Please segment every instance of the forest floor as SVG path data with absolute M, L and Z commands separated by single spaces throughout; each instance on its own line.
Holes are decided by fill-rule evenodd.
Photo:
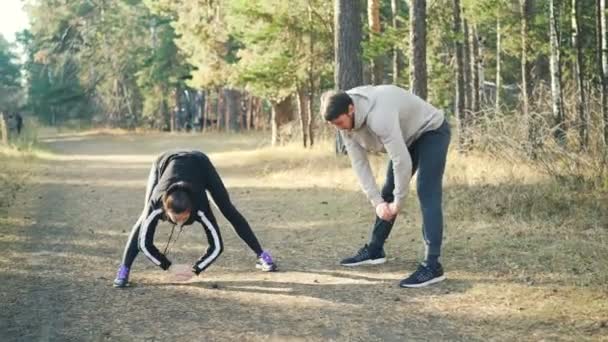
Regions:
M 39 138 L 44 151 L 30 157 L 0 152 L 0 341 L 430 341 L 539 341 L 608 341 L 608 198 L 597 191 L 574 191 L 563 187 L 524 165 L 512 164 L 477 155 L 461 156 L 451 151 L 446 172 L 444 200 L 446 225 L 442 260 L 448 280 L 423 289 L 400 289 L 397 282 L 414 270 L 423 250 L 420 214 L 414 185 L 386 246 L 387 264 L 347 269 L 338 265 L 339 259 L 351 255 L 367 241 L 374 213 L 359 188 L 347 158 L 334 156 L 328 142 L 307 151 L 293 144 L 271 149 L 262 134 L 112 134 L 98 133 L 48 134 Z M 151 162 L 159 152 L 176 147 L 194 148 L 207 152 L 224 179 L 234 203 L 250 223 L 264 247 L 273 253 L 282 271 L 262 274 L 254 268 L 255 258 L 223 218 L 219 221 L 226 249 L 218 261 L 198 277 L 183 283 L 176 282 L 140 255 L 133 266 L 131 288 L 117 289 L 111 287 L 126 239 L 143 206 L 144 187 Z M 168 255 L 176 263 L 193 263 L 207 247 L 201 226 L 188 226 Z M 156 240 L 158 246 L 164 246 L 171 226 L 160 224 Z M 385 159 L 373 157 L 373 169 L 380 177 L 384 172 Z

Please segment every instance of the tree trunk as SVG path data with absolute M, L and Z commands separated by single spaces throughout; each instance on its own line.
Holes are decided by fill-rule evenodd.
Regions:
M 181 105 L 180 100 L 180 88 L 178 85 L 175 89 L 174 98 L 175 107 L 170 112 L 171 117 L 170 118 L 170 132 L 175 132 L 176 130 L 176 124 L 177 114 L 180 109 Z
M 495 87 L 496 85 L 495 94 L 495 112 L 498 113 L 501 111 L 502 82 L 501 69 L 502 65 L 501 64 L 501 48 L 502 50 L 501 39 L 502 41 L 501 30 L 500 13 L 497 13 L 496 28 L 496 78 Z
M 550 59 L 551 81 L 552 107 L 553 118 L 556 128 L 554 136 L 560 145 L 565 145 L 564 120 L 564 110 L 562 100 L 561 77 L 560 47 L 558 27 L 559 19 L 559 13 L 556 12 L 556 7 L 555 0 L 550 0 L 549 4 L 550 16 Z
M 608 33 L 606 15 L 606 0 L 599 0 L 600 4 L 600 9 L 599 14 L 600 18 L 601 50 L 601 84 L 602 114 L 604 122 L 604 129 L 603 131 L 605 148 L 608 152 Z
M 402 54 L 399 48 L 395 45 L 392 50 L 392 72 L 393 84 L 398 85 L 400 84 L 401 71 L 403 67 L 403 59 Z M 394 30 L 398 31 L 401 25 L 398 17 L 399 11 L 399 0 L 391 0 L 392 20 L 392 25 Z
M 3 145 L 8 145 L 8 129 L 7 118 L 4 113 L 0 112 L 0 136 L 1 140 L 0 140 Z
M 463 76 L 465 84 L 464 86 L 465 98 L 465 110 L 467 113 L 468 120 L 470 120 L 472 104 L 472 91 L 470 79 L 471 79 L 471 47 L 469 43 L 469 28 L 468 21 L 465 19 L 462 20 L 464 46 L 463 51 Z
M 217 99 L 216 114 L 217 122 L 216 126 L 218 131 L 220 131 L 223 126 L 224 128 L 226 124 L 225 121 L 225 100 L 223 94 L 222 88 L 218 88 L 217 91 Z
M 368 8 L 368 21 L 370 32 L 370 41 L 372 41 L 381 34 L 380 15 L 380 11 L 379 0 L 367 0 Z M 377 56 L 372 60 L 371 65 L 371 80 L 372 84 L 378 85 L 383 83 L 383 65 L 381 56 Z
M 411 90 L 419 97 L 426 100 L 427 96 L 427 76 L 426 53 L 426 0 L 410 0 L 410 78 Z
M 313 100 L 313 96 L 309 94 L 308 99 L 308 117 L 307 128 L 310 145 L 311 149 L 314 144 L 314 127 Z
M 254 102 L 254 97 L 252 94 L 248 94 L 247 106 L 246 117 L 246 130 L 249 131 L 252 129 L 253 108 Z
M 456 88 L 455 113 L 458 120 L 459 136 L 458 146 L 460 151 L 466 150 L 467 133 L 468 134 L 466 125 L 467 123 L 466 117 L 465 100 L 464 63 L 462 33 L 461 9 L 460 0 L 453 0 L 453 32 L 456 39 L 455 43 L 456 57 Z
M 585 108 L 586 98 L 584 83 L 584 60 L 581 41 L 579 37 L 581 37 L 580 30 L 581 32 L 580 7 L 580 1 L 576 0 L 572 0 L 572 45 L 576 51 L 576 56 L 574 64 L 574 74 L 576 78 L 577 90 L 577 101 L 576 105 L 579 119 L 579 139 L 580 147 L 584 150 L 588 148 L 588 142 L 589 138 L 588 131 L 588 116 Z
M 480 109 L 480 96 L 479 92 L 480 88 L 479 83 L 479 48 L 476 29 L 476 25 L 472 25 L 469 29 L 469 43 L 471 48 L 470 63 L 470 86 L 471 92 L 471 107 L 470 107 L 473 117 L 477 117 L 479 113 Z
M 334 19 L 335 29 L 334 38 L 335 60 L 335 70 L 334 77 L 336 87 L 341 90 L 347 90 L 363 84 L 363 69 L 361 57 L 362 56 L 361 43 L 362 39 L 361 6 L 361 1 L 357 0 L 334 0 Z M 336 153 L 346 153 L 340 134 L 336 131 Z
M 200 125 L 199 129 L 202 131 L 204 122 L 207 118 L 206 114 L 206 108 L 209 101 L 208 91 L 204 90 L 201 90 L 200 93 L 199 113 L 200 115 Z
M 276 146 L 280 140 L 279 134 L 281 125 L 291 120 L 293 116 L 292 101 L 291 96 L 290 96 L 278 102 L 274 101 L 272 103 L 271 121 L 272 129 L 271 145 Z
M 475 35 L 477 47 L 477 65 L 476 63 L 477 71 L 477 76 L 478 98 L 478 106 L 481 111 L 485 102 L 484 88 L 485 80 L 485 64 L 484 55 L 485 41 L 479 32 L 477 25 L 475 25 Z
M 225 114 L 226 118 L 225 125 L 226 123 L 225 130 L 227 132 L 235 132 L 239 130 L 239 119 L 242 114 L 241 110 L 240 97 L 240 93 L 238 90 L 227 88 L 224 89 L 225 107 Z
M 536 159 L 536 153 L 539 147 L 540 140 L 538 136 L 537 118 L 531 114 L 529 103 L 529 99 L 532 88 L 531 75 L 532 63 L 530 63 L 528 56 L 528 39 L 529 23 L 531 22 L 533 9 L 533 0 L 520 0 L 521 20 L 521 72 L 522 82 L 521 86 L 522 90 L 522 108 L 523 114 L 528 126 L 528 140 L 529 148 L 528 153 L 532 159 Z
M 298 115 L 300 123 L 300 128 L 302 136 L 303 147 L 306 148 L 308 144 L 308 130 L 309 114 L 308 110 L 309 108 L 308 103 L 310 99 L 309 98 L 304 88 L 299 87 L 297 93 Z
M 334 16 L 335 24 L 335 43 L 335 83 L 339 90 L 347 90 L 363 84 L 363 70 L 361 57 L 362 53 L 361 46 L 362 37 L 361 10 L 361 2 L 357 0 L 335 0 L 335 12 Z
M 314 28 L 313 13 L 312 4 L 310 0 L 308 2 L 308 10 L 310 30 L 309 49 L 310 58 L 308 72 L 308 115 L 308 120 L 306 124 L 306 130 L 308 134 L 311 149 L 314 144 L 313 123 L 314 112 L 313 105 L 313 100 L 315 92 L 315 78 L 314 69 L 315 63 L 314 56 L 314 49 L 316 38 L 314 34 Z

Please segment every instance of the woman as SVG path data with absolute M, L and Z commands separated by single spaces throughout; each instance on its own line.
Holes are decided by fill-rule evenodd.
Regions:
M 180 227 L 197 222 L 203 226 L 208 240 L 209 246 L 206 252 L 192 267 L 191 272 L 197 275 L 211 265 L 223 251 L 223 244 L 216 220 L 211 210 L 206 193 L 208 191 L 221 212 L 232 225 L 241 239 L 255 252 L 257 258 L 256 267 L 264 271 L 275 271 L 277 268 L 269 252 L 263 250 L 247 221 L 230 201 L 229 195 L 217 171 L 207 156 L 200 151 L 172 151 L 161 154 L 154 163 L 151 169 L 146 190 L 144 210 L 135 224 L 129 237 L 113 287 L 127 287 L 130 270 L 139 248 L 149 260 L 164 270 L 171 269 L 171 261 L 153 245 L 154 235 L 159 220 L 167 221 Z M 177 270 L 177 276 L 182 279 L 190 278 L 183 270 Z

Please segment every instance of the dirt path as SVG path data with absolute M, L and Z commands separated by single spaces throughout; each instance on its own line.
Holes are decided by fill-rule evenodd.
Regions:
M 142 208 L 146 174 L 153 157 L 161 150 L 177 146 L 199 148 L 211 153 L 255 148 L 252 138 L 205 139 L 182 136 L 64 136 L 44 140 L 57 157 L 40 160 L 24 192 L 19 194 L 0 233 L 0 305 L 0 341 L 235 341 L 350 340 L 354 341 L 467 340 L 488 340 L 494 325 L 501 332 L 493 337 L 500 340 L 538 340 L 560 330 L 562 322 L 555 320 L 538 320 L 535 326 L 525 323 L 528 318 L 505 301 L 517 302 L 517 298 L 499 299 L 491 309 L 483 305 L 480 312 L 476 307 L 484 297 L 476 291 L 472 277 L 455 272 L 452 280 L 425 290 L 403 290 L 396 286 L 397 281 L 414 267 L 415 252 L 394 249 L 387 265 L 351 270 L 338 267 L 336 261 L 360 245 L 367 233 L 365 229 L 353 230 L 349 225 L 369 221 L 367 217 L 347 212 L 320 212 L 326 202 L 346 200 L 353 197 L 352 192 L 311 187 L 294 191 L 276 188 L 269 184 L 252 187 L 237 185 L 251 180 L 247 169 L 231 169 L 220 163 L 220 173 L 224 174 L 234 200 L 250 221 L 263 244 L 277 256 L 283 272 L 267 274 L 257 272 L 250 252 L 223 220 L 220 224 L 227 248 L 219 261 L 200 277 L 186 284 L 173 283 L 141 255 L 136 260 L 132 277 L 135 287 L 124 290 L 111 288 L 111 283 L 130 228 Z M 185 231 L 169 256 L 180 263 L 193 262 L 206 247 L 200 226 Z M 418 230 L 398 235 L 395 239 L 411 241 L 418 238 Z M 157 242 L 164 245 L 169 226 L 161 226 Z M 491 283 L 501 293 L 503 284 L 479 278 L 480 283 Z M 314 206 L 302 208 L 302 201 L 314 202 Z M 446 308 L 451 301 L 460 306 Z

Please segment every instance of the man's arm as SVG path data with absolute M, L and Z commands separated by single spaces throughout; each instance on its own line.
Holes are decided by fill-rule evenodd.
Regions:
M 352 166 L 358 178 L 361 188 L 374 207 L 375 207 L 384 202 L 378 188 L 367 157 L 367 151 L 359 144 L 345 134 L 341 132 L 339 133 L 342 134 Z
M 401 208 L 402 203 L 406 196 L 409 189 L 409 184 L 412 173 L 412 160 L 406 144 L 403 137 L 398 118 L 398 114 L 395 113 L 389 116 L 393 119 L 387 120 L 383 120 L 373 125 L 372 130 L 377 134 L 385 148 L 392 162 L 395 182 L 394 195 L 394 204 L 397 209 Z

